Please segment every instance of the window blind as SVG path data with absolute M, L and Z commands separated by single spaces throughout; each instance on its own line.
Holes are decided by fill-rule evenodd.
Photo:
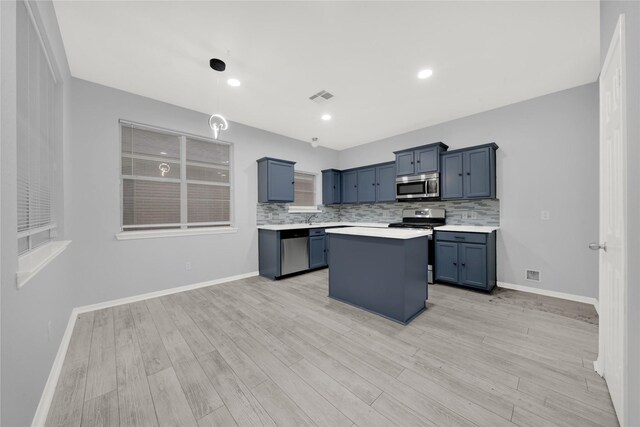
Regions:
M 121 126 L 122 152 L 122 227 L 123 231 L 226 226 L 231 225 L 230 144 L 201 139 L 175 132 L 122 122 Z
M 302 172 L 295 172 L 294 177 L 294 206 L 306 206 L 308 207 L 315 206 L 315 176 L 316 175 Z
M 55 155 L 55 144 L 57 132 L 56 103 L 57 92 L 56 81 L 37 29 L 24 2 L 17 2 L 17 182 L 17 212 L 18 252 L 22 254 L 51 240 L 55 226 L 55 198 L 54 185 L 56 172 Z

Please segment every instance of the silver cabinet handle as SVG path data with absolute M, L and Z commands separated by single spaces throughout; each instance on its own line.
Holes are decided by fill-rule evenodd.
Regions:
M 606 242 L 601 244 L 597 243 L 590 243 L 589 245 L 589 249 L 596 251 L 600 249 L 604 250 L 606 253 L 607 247 Z

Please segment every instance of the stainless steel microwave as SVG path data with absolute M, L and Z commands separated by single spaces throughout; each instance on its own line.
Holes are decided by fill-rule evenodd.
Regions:
M 440 196 L 439 173 L 432 173 L 413 176 L 396 177 L 396 199 L 400 201 L 432 199 L 438 199 Z

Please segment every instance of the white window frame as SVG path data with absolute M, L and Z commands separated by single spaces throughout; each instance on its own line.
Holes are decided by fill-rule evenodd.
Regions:
M 299 205 L 295 205 L 295 187 L 294 190 L 294 202 L 288 206 L 288 213 L 321 213 L 322 211 L 317 207 L 318 190 L 317 186 L 318 180 L 318 174 L 313 172 L 309 172 L 300 170 L 294 170 L 294 182 L 295 180 L 295 174 L 303 174 L 313 176 L 314 181 L 313 186 L 313 194 L 314 204 L 309 206 Z
M 122 240 L 143 239 L 150 238 L 233 233 L 237 232 L 235 225 L 234 207 L 235 203 L 234 190 L 234 144 L 228 141 L 211 139 L 206 137 L 126 120 L 120 118 L 118 122 L 120 138 L 119 152 L 120 164 L 119 168 L 120 190 L 119 198 L 120 208 L 120 232 L 116 233 L 116 240 Z M 180 140 L 180 179 L 172 178 L 164 178 L 160 179 L 152 177 L 122 174 L 122 127 L 132 127 L 177 136 Z M 170 182 L 180 183 L 180 223 L 170 224 L 160 224 L 124 225 L 124 199 L 123 184 L 125 179 Z M 207 181 L 187 180 L 186 175 L 186 140 L 190 139 L 229 146 L 229 183 L 212 183 Z M 207 185 L 226 186 L 230 187 L 229 196 L 229 221 L 219 222 L 186 223 L 188 205 L 187 192 L 187 187 L 189 183 Z M 157 227 L 178 227 L 180 228 L 162 229 Z M 127 230 L 132 227 L 138 230 Z M 147 227 L 149 230 L 139 230 Z
M 16 241 L 27 236 L 28 250 L 18 255 L 18 269 L 16 273 L 16 286 L 19 290 L 32 278 L 66 249 L 71 241 L 56 240 L 57 234 L 56 212 L 58 204 L 64 203 L 58 199 L 60 194 L 56 190 L 62 171 L 54 161 L 53 172 L 53 177 L 50 190 L 51 198 L 50 203 L 51 215 L 49 225 L 17 232 Z M 58 98 L 60 89 L 59 79 L 53 64 L 51 56 L 43 37 L 43 33 L 35 17 L 30 4 L 27 0 L 19 2 L 25 6 L 29 21 L 36 34 L 54 84 L 53 95 L 57 97 L 54 107 L 53 126 L 62 126 L 62 119 L 57 120 L 56 109 L 62 106 L 64 99 Z M 50 143 L 50 153 L 53 159 L 58 158 L 58 151 L 62 146 L 62 142 L 59 138 L 61 129 L 55 129 L 53 139 Z M 30 236 L 49 230 L 49 240 L 33 248 Z

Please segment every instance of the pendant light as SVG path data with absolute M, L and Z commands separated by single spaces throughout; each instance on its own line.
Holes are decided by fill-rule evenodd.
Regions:
M 219 132 L 228 129 L 228 123 L 226 119 L 220 114 L 216 113 L 211 115 L 209 119 L 209 125 L 213 131 L 214 137 L 217 141 L 219 134 Z M 223 72 L 226 68 L 225 62 L 221 60 L 216 58 L 211 58 L 209 64 L 212 69 L 218 72 Z M 219 80 L 217 77 L 216 82 L 216 86 L 217 92 Z M 218 93 L 218 108 L 219 106 L 219 102 L 220 96 L 219 91 Z

